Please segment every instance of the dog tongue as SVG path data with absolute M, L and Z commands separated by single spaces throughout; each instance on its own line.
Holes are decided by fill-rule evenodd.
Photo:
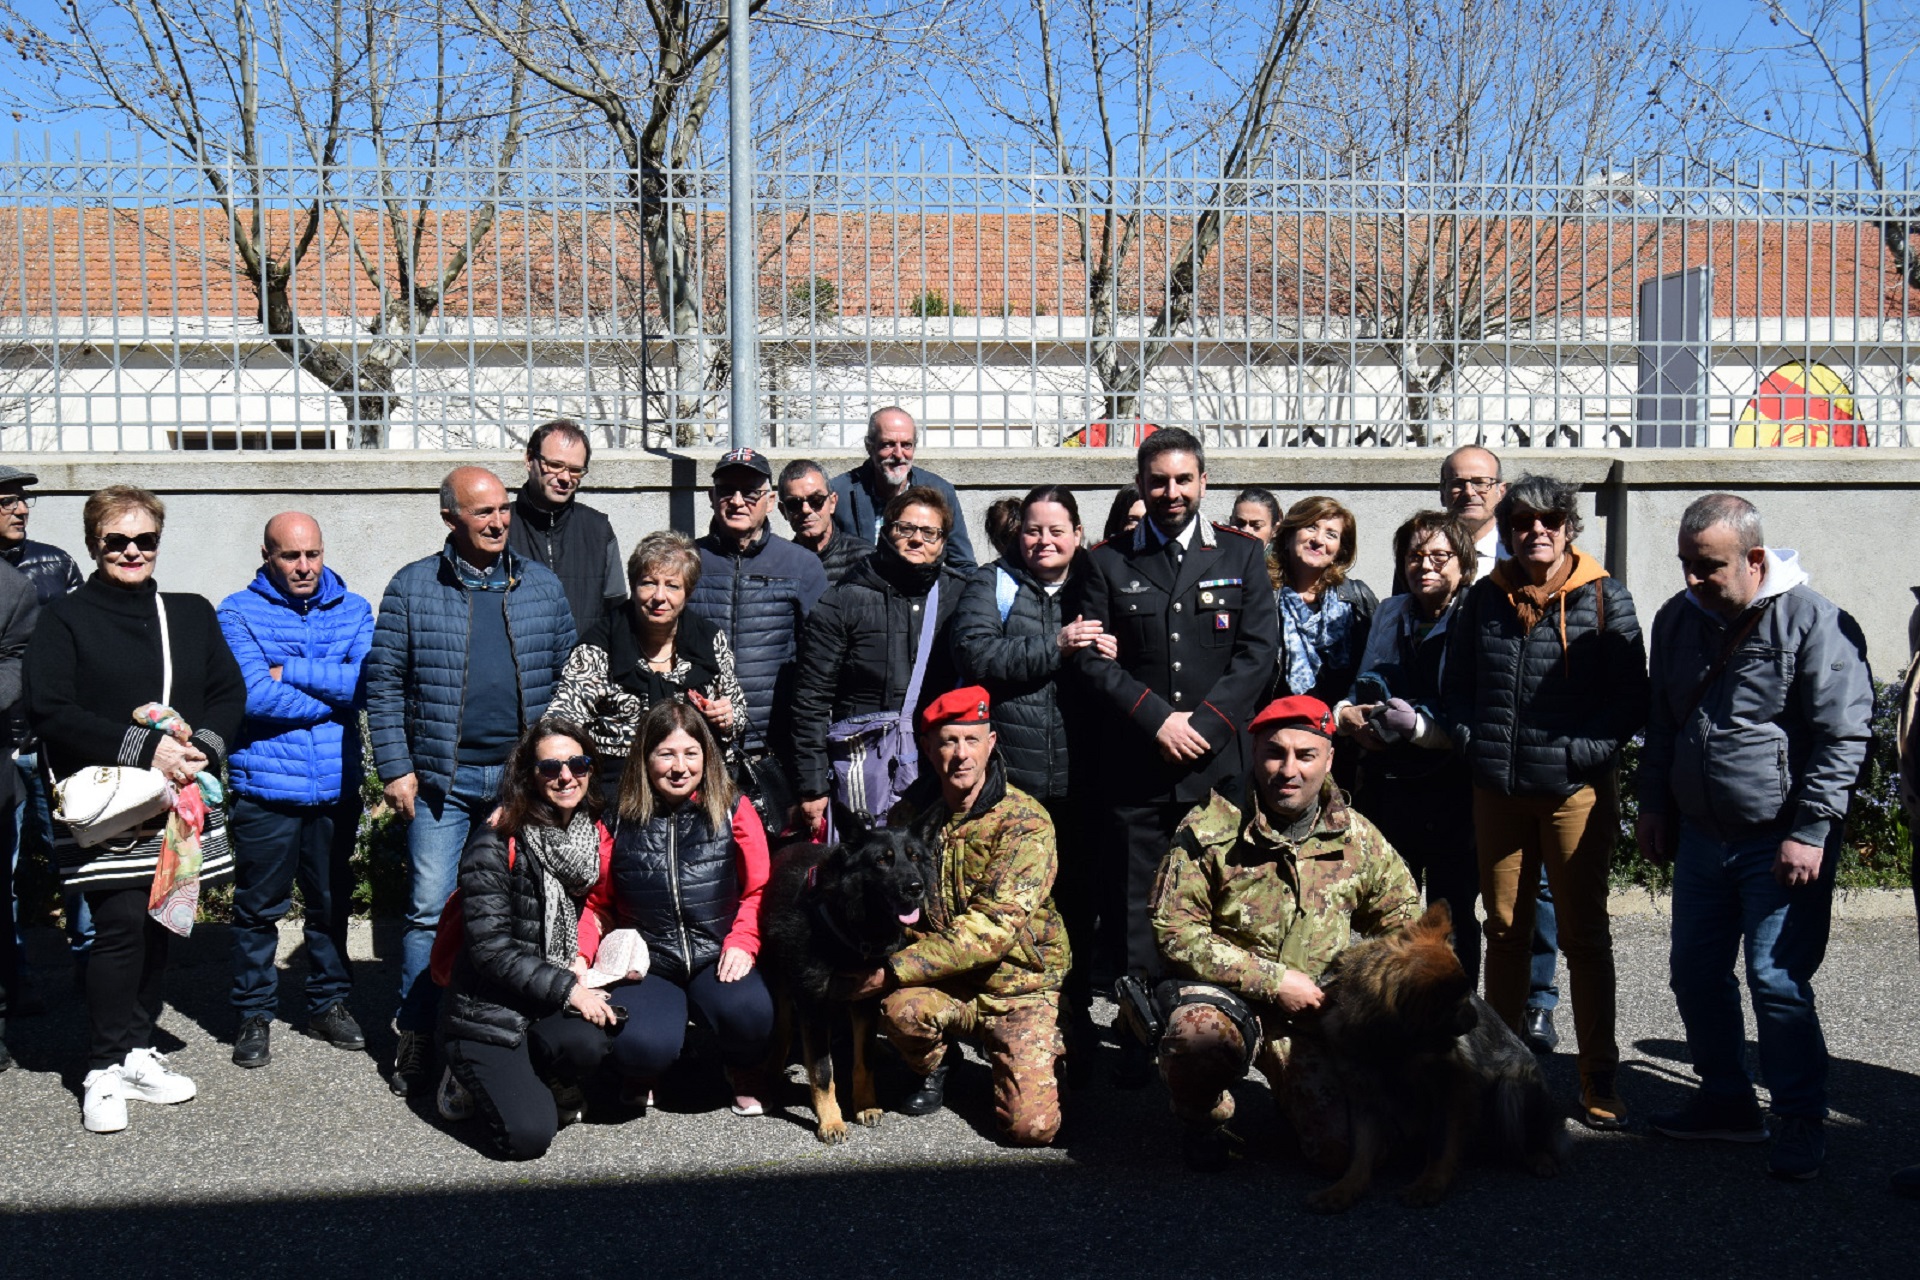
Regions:
M 898 918 L 901 924 L 910 926 L 918 922 L 921 913 L 919 908 L 916 908 L 909 913 L 899 915 Z

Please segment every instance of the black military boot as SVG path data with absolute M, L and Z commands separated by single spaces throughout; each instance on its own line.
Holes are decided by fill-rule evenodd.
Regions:
M 940 1110 L 944 1103 L 944 1088 L 951 1065 L 951 1051 L 929 1074 L 922 1078 L 917 1088 L 902 1101 L 899 1107 L 901 1113 L 913 1116 L 925 1116 Z

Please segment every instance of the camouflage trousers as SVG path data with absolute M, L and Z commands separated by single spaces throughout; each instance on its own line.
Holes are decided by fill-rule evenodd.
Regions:
M 1262 1029 L 1253 1061 L 1268 1081 L 1279 1113 L 1296 1134 L 1302 1154 L 1313 1166 L 1340 1172 L 1345 1165 L 1349 1131 L 1348 1105 L 1333 1063 L 1314 1041 L 1290 1039 L 1285 1017 L 1277 1008 L 1248 1002 Z M 1158 1069 L 1170 1092 L 1173 1114 L 1191 1126 L 1206 1128 L 1226 1123 L 1234 1115 L 1235 1101 L 1228 1089 L 1245 1076 L 1246 1051 L 1242 1032 L 1223 1011 L 1207 1004 L 1182 1004 L 1172 1012 L 1158 1049 Z M 1207 990 L 1204 984 L 1190 984 L 1181 991 Z
M 880 1009 L 881 1026 L 911 1071 L 926 1076 L 945 1059 L 950 1038 L 966 1037 L 982 1044 L 992 1070 L 996 1122 L 1003 1137 L 1017 1146 L 1042 1146 L 1051 1142 L 1060 1128 L 1061 1118 L 1055 1063 L 1064 1051 L 1058 1024 L 1059 993 L 993 1000 L 994 1013 L 983 1011 L 981 999 L 957 997 L 933 985 L 900 988 L 883 997 Z

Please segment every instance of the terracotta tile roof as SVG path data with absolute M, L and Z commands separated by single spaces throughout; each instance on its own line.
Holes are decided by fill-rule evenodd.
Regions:
M 1715 269 L 1714 314 L 1732 318 L 1895 318 L 1920 314 L 1920 296 L 1903 289 L 1869 222 L 1668 221 L 1504 219 L 1398 220 L 1276 215 L 1229 218 L 1199 281 L 1198 314 L 1316 319 L 1391 311 L 1401 295 L 1462 299 L 1462 306 L 1620 319 L 1632 315 L 1637 284 L 1665 272 L 1705 264 Z M 810 279 L 828 281 L 840 316 L 903 317 L 927 290 L 970 315 L 1084 316 L 1088 273 L 1075 223 L 1059 215 L 878 213 L 766 219 L 762 232 L 762 313 L 805 315 Z M 190 209 L 0 209 L 0 302 L 16 317 L 153 317 L 254 320 L 252 293 L 218 211 Z M 640 297 L 656 311 L 642 268 L 646 253 L 631 222 L 517 210 L 505 212 L 441 307 L 451 324 L 468 316 L 497 323 L 570 321 L 616 304 L 627 315 Z M 302 315 L 369 318 L 380 301 L 353 249 L 394 271 L 390 229 L 375 213 L 363 210 L 347 225 L 330 221 L 295 274 Z M 1192 220 L 1149 218 L 1136 229 L 1134 254 L 1120 274 L 1121 306 L 1152 313 Z M 466 211 L 443 209 L 426 218 L 419 260 L 437 265 L 458 250 L 470 228 Z M 723 306 L 724 218 L 716 213 L 695 224 L 709 307 Z M 284 210 L 268 218 L 265 239 L 280 252 L 294 231 Z M 1420 274 L 1423 254 L 1405 249 L 1432 241 L 1431 266 L 1460 262 L 1461 272 Z

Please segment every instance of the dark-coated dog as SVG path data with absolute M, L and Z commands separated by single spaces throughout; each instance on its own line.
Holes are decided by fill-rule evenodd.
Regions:
M 830 1047 L 833 1012 L 846 1007 L 852 1023 L 852 1102 L 855 1121 L 871 1128 L 882 1119 L 869 1058 L 878 1015 L 877 1000 L 847 1001 L 835 975 L 871 971 L 902 946 L 907 928 L 920 920 L 934 872 L 933 860 L 922 842 L 901 830 L 882 830 L 857 834 L 840 843 L 791 845 L 776 855 L 760 913 L 764 972 L 776 1002 L 778 1021 L 773 1047 L 775 1065 L 784 1064 L 792 1029 L 797 1023 L 819 1141 L 832 1144 L 844 1141 L 849 1132 L 835 1093 Z
M 1553 1176 L 1562 1168 L 1568 1149 L 1563 1112 L 1551 1098 L 1538 1063 L 1521 1039 L 1478 997 L 1452 949 L 1450 908 L 1442 899 L 1401 932 L 1355 944 L 1336 957 L 1321 980 L 1328 996 L 1319 1017 L 1300 1029 L 1295 1052 L 1327 1053 L 1349 1107 L 1350 1143 L 1344 1176 L 1309 1199 L 1309 1207 L 1319 1212 L 1344 1212 L 1368 1190 L 1377 1163 L 1396 1149 L 1424 1157 L 1424 1169 L 1402 1195 L 1409 1205 L 1432 1205 L 1445 1196 L 1470 1145 L 1489 1158 L 1520 1163 L 1537 1176 Z

